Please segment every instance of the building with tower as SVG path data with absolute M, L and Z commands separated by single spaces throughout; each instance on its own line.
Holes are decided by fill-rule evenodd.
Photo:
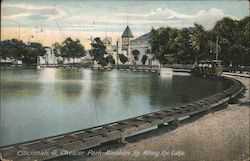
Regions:
M 132 61 L 131 50 L 131 39 L 134 38 L 134 37 L 128 25 L 122 35 L 122 52 L 128 59 L 130 64 L 132 64 L 132 63 L 133 59 Z
M 133 39 L 134 37 L 129 27 L 128 25 L 122 35 L 122 52 L 129 60 L 129 64 L 133 64 L 135 62 L 134 57 L 132 54 L 133 50 L 135 50 L 139 51 L 138 60 L 136 63 L 138 65 L 142 65 L 142 58 L 145 54 L 147 57 L 147 61 L 146 59 L 145 65 L 159 65 L 159 63 L 158 61 L 154 59 L 152 52 L 151 54 L 151 49 L 150 40 L 152 33 L 150 32 L 138 37 L 138 38 Z

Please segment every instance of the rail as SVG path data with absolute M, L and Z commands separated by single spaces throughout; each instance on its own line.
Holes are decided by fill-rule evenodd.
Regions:
M 143 130 L 164 125 L 167 123 L 173 123 L 179 121 L 181 118 L 194 115 L 201 112 L 206 111 L 217 106 L 229 101 L 230 99 L 235 98 L 238 94 L 242 92 L 243 88 L 243 84 L 237 80 L 231 78 L 220 76 L 219 79 L 226 80 L 230 81 L 230 87 L 227 89 L 219 93 L 189 104 L 174 108 L 151 113 L 140 116 L 119 121 L 100 126 L 95 127 L 72 132 L 61 135 L 50 137 L 18 144 L 8 146 L 0 148 L 0 152 L 4 159 L 25 161 L 28 160 L 45 160 L 58 157 L 64 155 L 66 151 L 76 151 L 85 150 L 102 144 L 111 141 L 120 140 L 124 140 L 131 135 L 135 134 Z M 20 151 L 29 152 L 44 152 L 43 155 L 18 155 Z
M 70 63 L 68 64 L 40 64 L 40 67 L 51 67 L 58 68 L 63 67 L 61 68 L 72 67 L 77 67 L 92 68 L 93 66 L 93 64 L 89 63 Z M 115 64 L 110 66 L 114 68 L 124 69 L 137 68 L 135 69 L 146 68 L 155 69 L 160 67 L 157 65 L 136 65 L 118 64 L 120 65 Z M 229 72 L 236 73 L 234 72 L 244 73 L 244 72 L 249 74 L 250 72 L 250 66 L 235 66 L 231 67 L 227 66 L 223 68 L 225 72 Z M 164 64 L 166 65 L 161 65 L 161 67 L 177 69 L 184 70 L 190 70 L 194 68 L 194 64 Z M 1 62 L 0 65 L 2 67 L 33 67 L 33 68 L 37 67 L 37 64 L 17 64 Z

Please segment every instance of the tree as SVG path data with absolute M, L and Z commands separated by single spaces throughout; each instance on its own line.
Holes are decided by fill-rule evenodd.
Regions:
M 136 49 L 134 50 L 132 50 L 132 54 L 134 57 L 135 64 L 136 64 L 136 60 L 137 62 L 139 58 L 138 57 L 140 53 L 140 51 Z
M 218 35 L 219 41 L 220 51 L 219 55 L 219 59 L 222 59 L 224 64 L 227 65 L 228 65 L 233 61 L 232 58 L 232 48 L 235 43 L 236 43 L 236 39 L 240 38 L 236 35 L 237 31 L 236 30 L 238 26 L 236 21 L 226 17 L 221 20 L 217 22 L 212 30 L 213 37 L 217 37 Z
M 203 26 L 196 23 L 194 24 L 194 28 L 191 29 L 190 40 L 191 45 L 193 52 L 195 56 L 195 61 L 201 60 L 205 57 L 203 56 L 206 55 L 206 51 L 205 51 L 207 44 L 207 39 L 205 30 Z
M 7 40 L 1 41 L 1 58 L 6 60 L 6 58 L 13 58 L 15 61 L 16 63 L 17 60 L 21 60 L 28 51 L 28 46 L 22 41 L 15 39 L 10 39 L 12 40 Z
M 154 29 L 151 30 L 152 34 L 150 42 L 151 46 L 152 54 L 153 52 L 155 57 L 161 64 L 172 63 L 176 62 L 176 55 L 177 51 L 176 50 L 176 46 L 175 41 L 174 41 L 177 36 L 177 29 L 173 29 L 169 27 L 163 28 L 165 27 L 162 27 L 156 30 Z
M 105 59 L 106 59 L 106 62 L 111 64 L 115 64 L 115 60 L 112 55 L 108 55 Z
M 119 58 L 122 63 L 125 64 L 128 60 L 128 58 L 122 54 L 119 54 Z
M 162 64 L 169 63 L 193 63 L 200 60 L 211 60 L 216 58 L 216 51 L 218 48 L 218 58 L 223 60 L 224 65 L 228 65 L 231 63 L 234 65 L 250 65 L 250 43 L 249 39 L 250 23 L 250 17 L 248 16 L 243 19 L 239 21 L 226 17 L 216 23 L 213 29 L 209 31 L 206 31 L 203 26 L 195 23 L 194 27 L 188 28 L 179 29 L 175 29 L 168 27 L 162 27 L 158 29 L 152 29 L 151 32 L 150 45 L 151 43 L 151 51 L 156 59 Z M 218 46 L 216 46 L 216 40 L 218 36 Z
M 190 29 L 188 28 L 183 28 L 178 31 L 178 34 L 174 40 L 174 41 L 176 48 L 177 53 L 176 54 L 176 62 L 182 64 L 188 64 L 193 63 L 194 57 L 192 50 L 192 48 L 190 42 L 189 37 L 191 33 Z
M 164 48 L 164 44 L 168 43 L 167 42 L 168 36 L 167 38 L 168 32 L 171 29 L 169 28 L 164 28 L 162 27 L 156 30 L 153 28 L 151 31 L 152 34 L 151 35 L 150 41 L 151 47 L 152 52 L 153 52 L 155 57 L 160 63 L 161 64 L 165 64 L 166 62 L 164 56 L 165 49 Z
M 56 55 L 54 56 L 59 56 L 62 54 L 60 53 L 62 46 L 57 42 L 53 44 L 52 45 L 54 54 Z
M 46 54 L 46 52 L 42 44 L 33 42 L 35 43 L 26 44 L 19 40 L 15 39 L 10 39 L 12 40 L 6 40 L 1 42 L 2 52 L 1 56 L 2 56 L 3 59 L 9 58 L 13 58 L 17 63 L 17 60 L 23 60 L 21 61 L 25 64 L 36 64 L 37 62 L 37 58 Z
M 152 57 L 150 48 L 147 48 L 145 51 L 146 55 L 150 55 L 149 58 L 149 63 L 147 64 L 152 65 Z
M 69 60 L 71 58 L 73 58 L 73 62 L 75 58 L 79 58 L 85 56 L 85 50 L 83 46 L 78 39 L 75 41 L 70 38 L 70 37 L 68 38 L 62 43 L 60 53 L 61 51 L 61 55 L 63 58 L 67 58 Z
M 146 62 L 148 58 L 149 57 L 145 54 L 144 54 L 141 60 L 141 61 L 144 66 Z
M 35 43 L 30 43 L 28 46 L 28 51 L 25 55 L 24 53 L 22 60 L 24 64 L 36 64 L 37 62 L 37 58 L 40 56 L 42 56 L 46 54 L 46 50 L 45 49 L 42 45 L 42 44 L 34 42 Z
M 96 38 L 95 37 L 93 43 L 91 43 L 92 48 L 93 48 L 90 52 L 91 56 L 93 56 L 95 61 L 99 62 L 97 63 L 103 66 L 107 65 L 106 58 L 105 60 L 105 55 L 107 55 L 106 48 L 106 47 L 103 43 L 99 37 Z
M 243 49 L 241 54 L 243 58 L 242 57 L 242 62 L 239 62 L 243 65 L 245 65 L 250 66 L 250 16 L 248 16 L 238 22 L 238 26 L 237 30 L 238 36 L 237 40 L 237 44 L 239 44 L 241 45 Z
M 57 63 L 59 64 L 63 64 L 64 60 L 64 59 L 61 55 L 62 46 L 57 42 L 53 44 L 52 45 L 52 49 L 54 53 L 57 58 Z

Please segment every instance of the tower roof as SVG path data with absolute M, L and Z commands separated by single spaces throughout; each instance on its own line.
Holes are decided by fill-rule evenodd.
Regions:
M 122 38 L 126 37 L 133 38 L 134 37 L 129 27 L 128 25 L 122 35 Z

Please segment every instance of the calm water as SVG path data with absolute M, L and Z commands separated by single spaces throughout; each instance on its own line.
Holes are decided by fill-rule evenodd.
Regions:
M 171 108 L 171 106 L 184 104 L 213 94 L 226 88 L 225 82 L 187 76 L 174 76 L 171 78 L 160 78 L 157 74 L 145 73 L 138 73 L 122 71 L 93 71 L 85 69 L 50 69 L 48 68 L 39 70 L 35 69 L 5 69 L 1 68 L 1 99 L 0 122 L 0 146 L 12 144 L 36 139 L 64 133 L 95 126 L 152 112 L 164 109 Z

